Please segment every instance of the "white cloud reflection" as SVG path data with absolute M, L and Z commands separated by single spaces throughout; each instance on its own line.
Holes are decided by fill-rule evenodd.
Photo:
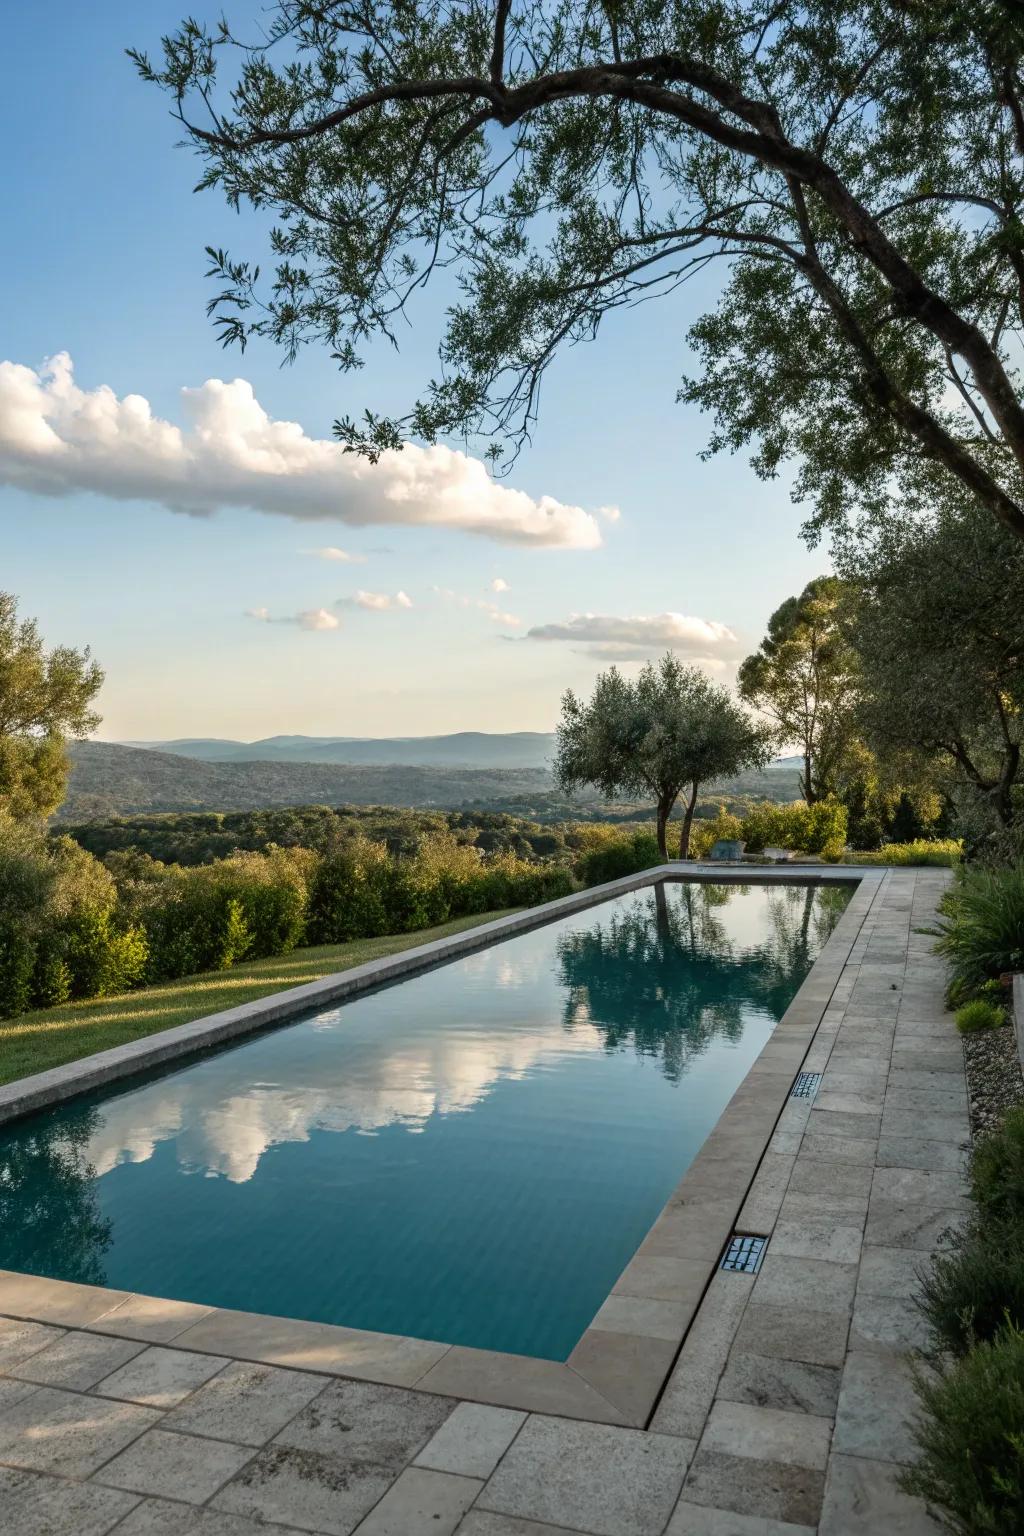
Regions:
M 470 1111 L 502 1080 L 520 1079 L 566 1053 L 585 1054 L 602 1050 L 602 1036 L 582 1019 L 568 1032 L 557 1019 L 541 1026 L 521 1017 L 529 1008 L 511 1006 L 504 1020 L 491 1018 L 485 1023 L 389 1034 L 390 1044 L 346 1038 L 345 1009 L 330 1010 L 294 1030 L 286 1077 L 239 1087 L 238 1056 L 213 1058 L 198 1069 L 158 1080 L 104 1106 L 84 1156 L 102 1176 L 120 1165 L 147 1162 L 163 1142 L 174 1141 L 177 1162 L 182 1171 L 244 1183 L 253 1177 L 265 1152 L 274 1145 L 307 1142 L 314 1131 L 373 1133 L 395 1126 L 419 1135 L 432 1118 Z M 489 985 L 521 997 L 522 971 L 502 956 Z M 324 1033 L 337 1036 L 336 1054 L 324 1049 Z

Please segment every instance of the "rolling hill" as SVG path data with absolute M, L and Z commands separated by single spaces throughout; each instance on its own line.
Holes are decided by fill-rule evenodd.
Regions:
M 554 734 L 537 732 L 489 733 L 468 731 L 436 736 L 383 738 L 275 736 L 251 742 L 212 738 L 183 739 L 151 742 L 136 741 L 117 744 L 208 762 L 332 763 L 351 765 L 372 765 L 435 766 L 484 769 L 548 769 L 554 755 Z
M 86 740 L 71 745 L 72 771 L 68 793 L 56 819 L 75 822 L 121 814 L 199 811 L 243 811 L 303 805 L 385 805 L 414 808 L 503 810 L 544 822 L 585 816 L 627 820 L 650 810 L 624 801 L 610 806 L 591 793 L 569 797 L 555 787 L 547 765 L 459 766 L 451 763 L 413 764 L 382 758 L 395 744 L 386 740 L 374 744 L 379 760 L 369 764 L 280 759 L 206 760 L 181 753 Z M 788 801 L 799 797 L 794 759 L 781 759 L 762 773 L 745 774 L 709 789 L 701 799 L 765 798 Z M 482 736 L 478 738 L 492 744 L 509 738 Z M 448 743 L 459 738 L 441 737 L 420 739 Z

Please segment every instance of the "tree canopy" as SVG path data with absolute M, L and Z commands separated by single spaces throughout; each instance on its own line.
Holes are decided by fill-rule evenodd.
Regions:
M 1024 9 L 1013 0 L 625 0 L 595 6 L 581 0 L 279 0 L 260 15 L 260 34 L 187 20 L 153 59 L 131 50 L 141 75 L 166 91 L 202 164 L 200 184 L 272 215 L 270 274 L 251 257 L 211 248 L 212 313 L 226 343 L 268 336 L 292 356 L 308 342 L 325 344 L 343 370 L 358 368 L 372 336 L 391 337 L 434 274 L 446 270 L 458 288 L 441 349 L 441 371 L 403 416 L 339 420 L 340 439 L 372 456 L 412 435 L 481 433 L 495 458 L 531 431 L 544 373 L 562 345 L 594 337 L 609 313 L 671 292 L 715 259 L 724 264 L 722 301 L 690 333 L 700 367 L 680 392 L 715 415 L 711 449 L 751 446 L 757 472 L 771 477 L 788 458 L 800 462 L 797 494 L 811 499 L 813 531 L 902 500 L 926 509 L 937 489 L 959 485 L 1018 538 L 1024 538 L 1024 403 L 1016 360 L 1024 319 Z
M 764 764 L 770 755 L 768 739 L 725 689 L 712 683 L 699 668 L 685 666 L 669 652 L 656 667 L 648 662 L 633 681 L 626 678 L 614 667 L 598 676 L 591 699 L 584 703 L 570 690 L 564 695 L 557 735 L 555 774 L 561 787 L 570 791 L 591 783 L 611 799 L 620 794 L 649 796 L 656 804 L 658 845 L 663 858 L 667 858 L 667 822 L 683 789 L 687 790 L 678 855 L 687 858 L 693 814 L 701 786 L 748 766 Z
M 762 646 L 741 664 L 738 674 L 739 695 L 771 718 L 783 742 L 798 744 L 803 758 L 802 793 L 808 805 L 834 791 L 838 770 L 855 737 L 857 659 L 844 628 L 852 602 L 852 590 L 837 577 L 822 577 L 811 581 L 799 595 L 788 599 L 772 614 Z
M 69 771 L 64 748 L 67 736 L 83 736 L 100 724 L 92 703 L 103 682 L 103 672 L 88 652 L 61 645 L 47 651 L 35 620 L 18 618 L 17 599 L 10 594 L 0 592 L 0 808 L 14 816 L 49 815 L 62 801 Z
M 847 549 L 843 559 L 862 587 L 854 634 L 865 680 L 860 716 L 869 742 L 884 752 L 907 749 L 943 757 L 949 777 L 985 805 L 997 824 L 1008 828 L 1021 813 L 1019 790 L 1024 744 L 1024 547 L 978 508 L 947 505 L 939 507 L 934 525 L 923 525 L 910 516 L 888 525 L 869 544 Z

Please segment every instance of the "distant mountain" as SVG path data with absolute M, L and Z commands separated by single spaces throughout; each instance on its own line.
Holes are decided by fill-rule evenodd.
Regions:
M 367 804 L 449 809 L 514 802 L 529 805 L 553 799 L 550 772 L 544 768 L 473 768 L 274 761 L 215 762 L 164 752 L 89 741 L 71 744 L 72 771 L 67 796 L 57 816 L 60 821 L 76 821 L 122 813 L 249 810 L 311 804 Z M 566 808 L 570 803 L 559 795 L 559 803 Z
M 72 770 L 67 796 L 58 814 L 58 821 L 81 821 L 121 814 L 256 810 L 305 805 L 376 805 L 416 808 L 496 810 L 544 821 L 593 816 L 616 819 L 650 815 L 650 808 L 622 803 L 609 806 L 594 794 L 566 795 L 555 788 L 549 766 L 464 767 L 443 762 L 432 765 L 348 763 L 277 759 L 227 761 L 205 760 L 180 753 L 90 741 L 71 744 Z M 794 758 L 772 763 L 763 773 L 748 773 L 707 789 L 701 801 L 730 801 L 736 798 L 791 801 L 800 795 Z M 509 741 L 516 737 L 483 737 L 485 741 Z
M 444 766 L 485 769 L 548 768 L 553 758 L 555 739 L 553 733 L 519 732 L 495 734 L 469 731 L 437 736 L 386 738 L 275 736 L 251 742 L 214 738 L 184 739 L 152 742 L 138 741 L 117 744 L 208 762 L 332 763 L 360 765 Z

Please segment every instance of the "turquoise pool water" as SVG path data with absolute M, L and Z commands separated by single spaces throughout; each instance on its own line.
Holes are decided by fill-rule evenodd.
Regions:
M 725 886 L 680 883 L 628 895 L 224 1049 L 17 1122 L 0 1135 L 0 1267 L 232 1308 L 323 1321 L 557 1359 L 566 1358 L 654 1220 L 784 1011 L 849 899 L 850 887 Z

